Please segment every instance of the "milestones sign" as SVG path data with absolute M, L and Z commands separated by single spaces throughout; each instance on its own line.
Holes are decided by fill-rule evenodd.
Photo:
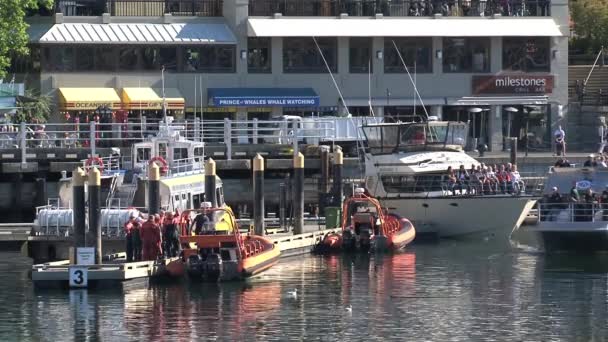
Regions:
M 491 95 L 495 94 L 510 95 L 518 94 L 519 95 L 542 95 L 552 93 L 554 82 L 554 77 L 550 75 L 502 75 L 498 76 L 473 76 L 472 85 L 473 95 Z

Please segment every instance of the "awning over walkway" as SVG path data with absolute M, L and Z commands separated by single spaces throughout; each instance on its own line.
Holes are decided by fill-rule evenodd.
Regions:
M 477 97 L 447 98 L 447 105 L 517 105 L 544 105 L 548 104 L 548 96 L 500 96 L 494 97 L 480 96 Z
M 38 40 L 42 44 L 146 44 L 180 44 L 196 45 L 213 44 L 236 44 L 236 39 L 233 33 L 225 23 L 192 23 L 158 24 L 141 23 L 135 24 L 122 24 L 118 23 L 104 24 L 80 23 L 64 23 L 55 25 Z
M 413 97 L 389 97 L 391 98 L 383 97 L 373 97 L 371 100 L 371 106 L 408 106 L 421 105 L 421 103 L 417 98 L 415 101 Z M 354 106 L 361 107 L 369 106 L 369 98 L 345 98 L 345 101 L 348 107 Z M 423 102 L 425 106 L 434 105 L 446 105 L 445 97 L 440 97 L 438 98 L 423 98 Z
M 289 107 L 315 107 L 319 106 L 320 100 L 318 94 L 311 88 L 208 88 L 209 105 L 217 106 L 246 107 L 250 106 Z
M 121 99 L 113 88 L 59 88 L 59 101 L 60 109 L 65 110 L 95 110 L 101 107 L 106 106 L 112 109 L 121 109 Z
M 476 18 L 459 18 L 455 19 L 445 18 L 436 19 L 416 17 L 417 18 L 385 18 L 381 19 L 367 18 L 349 18 L 345 19 L 331 18 L 300 18 L 278 19 L 248 19 L 248 35 L 252 37 L 390 37 L 496 37 L 511 36 L 540 37 L 565 36 L 552 18 L 500 18 L 494 19 L 490 17 Z
M 180 91 L 175 88 L 165 88 L 164 92 L 167 109 L 172 110 L 183 110 L 185 106 L 185 100 L 182 96 Z M 156 92 L 157 96 L 162 99 L 163 95 L 163 90 L 160 88 L 154 88 L 153 90 Z
M 158 96 L 156 92 L 151 88 L 144 87 L 140 88 L 123 88 L 122 97 L 123 107 L 124 109 L 139 110 L 151 110 L 162 109 L 162 98 Z

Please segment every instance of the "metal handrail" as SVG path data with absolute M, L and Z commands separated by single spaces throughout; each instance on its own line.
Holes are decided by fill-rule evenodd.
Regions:
M 538 214 L 537 218 L 538 222 L 554 221 L 555 222 L 608 222 L 608 203 L 601 203 L 597 201 L 590 202 L 586 202 L 556 202 L 550 202 L 538 203 Z

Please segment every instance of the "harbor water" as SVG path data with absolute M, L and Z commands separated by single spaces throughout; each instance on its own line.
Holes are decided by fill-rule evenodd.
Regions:
M 0 341 L 181 341 L 204 340 L 240 341 L 286 341 L 290 340 L 325 341 L 608 341 L 608 257 L 564 255 L 546 255 L 532 251 L 497 251 L 488 243 L 471 243 L 443 241 L 439 243 L 416 244 L 403 253 L 384 256 L 355 255 L 351 256 L 308 256 L 285 259 L 258 279 L 244 283 L 211 284 L 171 283 L 134 286 L 124 291 L 35 291 L 28 277 L 31 261 L 14 253 L 0 253 L 0 303 Z M 296 288 L 297 296 L 290 294 Z

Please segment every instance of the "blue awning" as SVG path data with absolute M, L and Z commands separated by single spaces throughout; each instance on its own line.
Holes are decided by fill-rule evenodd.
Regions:
M 209 88 L 208 91 L 209 104 L 218 107 L 230 106 L 231 107 L 275 106 L 282 107 L 318 107 L 320 102 L 318 94 L 311 88 Z

